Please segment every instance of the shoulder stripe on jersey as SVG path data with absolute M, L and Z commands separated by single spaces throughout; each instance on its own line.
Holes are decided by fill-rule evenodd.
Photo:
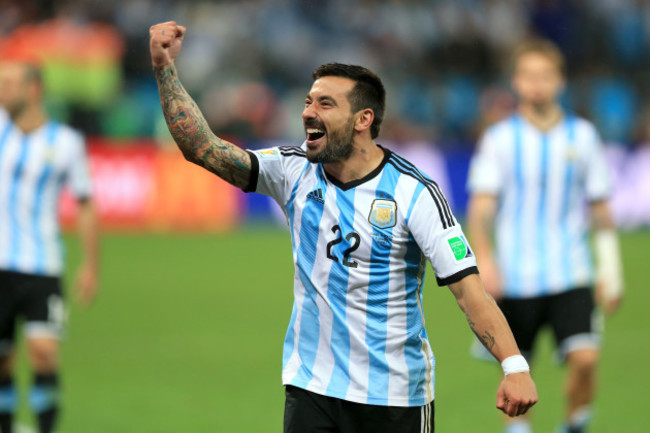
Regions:
M 282 156 L 287 157 L 291 156 L 295 156 L 303 158 L 306 158 L 306 155 L 304 154 L 293 152 L 280 152 Z
M 278 148 L 282 156 L 295 156 L 306 157 L 306 153 L 302 148 L 295 146 L 279 146 Z
M 420 176 L 424 184 L 430 184 L 433 189 L 434 193 L 436 194 L 443 205 L 445 215 L 450 227 L 455 225 L 453 216 L 449 205 L 446 199 L 442 193 L 437 183 L 432 179 L 424 174 L 415 166 L 410 162 L 402 157 L 394 153 L 391 154 L 396 157 L 396 161 L 400 162 L 411 171 Z
M 414 178 L 424 185 L 434 201 L 439 213 L 439 218 L 443 225 L 443 228 L 446 229 L 450 226 L 444 207 L 440 202 L 436 194 L 433 189 L 433 186 L 416 173 L 399 166 L 397 161 L 391 159 L 388 162 L 395 167 L 398 171 L 402 173 L 410 176 Z
M 425 174 L 420 170 L 412 163 L 403 157 L 393 152 L 391 155 L 392 156 L 405 167 L 406 167 L 418 174 L 421 178 L 427 182 L 431 183 L 435 183 L 432 178 Z
M 440 191 L 436 183 L 430 180 L 427 180 L 417 169 L 409 168 L 404 168 L 403 164 L 396 160 L 391 158 L 388 162 L 392 164 L 399 172 L 411 176 L 425 185 L 429 193 L 433 199 L 439 213 L 439 218 L 443 225 L 443 229 L 446 229 L 455 225 L 448 203 Z
M 397 154 L 393 153 L 391 154 L 405 166 L 411 169 L 425 180 L 430 183 L 431 183 L 438 196 L 441 200 L 445 206 L 446 210 L 446 214 L 450 217 L 453 226 L 453 219 L 451 210 L 449 205 L 444 195 L 440 189 L 438 184 L 431 178 L 425 174 L 409 161 Z
M 299 146 L 293 146 L 289 145 L 287 146 L 279 146 L 277 147 L 281 150 L 294 150 L 306 153 L 306 151 Z
M 285 157 L 295 156 L 297 157 L 306 158 L 306 156 L 305 154 L 295 153 L 281 152 L 281 155 Z

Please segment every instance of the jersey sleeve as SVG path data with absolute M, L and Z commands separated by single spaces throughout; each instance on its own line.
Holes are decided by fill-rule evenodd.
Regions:
M 470 193 L 484 193 L 498 195 L 502 189 L 503 183 L 502 172 L 499 162 L 500 160 L 497 148 L 497 143 L 495 139 L 493 130 L 488 130 L 482 137 L 479 142 L 477 151 L 471 159 L 470 168 L 468 177 L 467 188 Z
M 459 281 L 470 274 L 478 274 L 478 270 L 475 257 L 460 226 L 453 216 L 442 194 L 432 186 L 424 189 L 419 196 L 407 221 L 408 226 L 410 231 L 421 250 L 430 262 L 435 273 L 438 285 L 445 286 Z M 442 211 L 442 218 L 440 214 L 439 207 Z
M 76 198 L 82 200 L 92 197 L 92 182 L 90 172 L 85 139 L 81 134 L 75 131 L 70 131 L 70 156 L 67 180 L 67 185 L 70 191 Z
M 587 147 L 585 150 L 585 172 L 584 183 L 586 198 L 590 201 L 596 201 L 606 199 L 611 195 L 612 187 L 611 173 L 607 164 L 603 145 L 599 135 L 595 128 L 591 124 L 587 131 L 588 136 L 585 142 Z
M 308 163 L 305 152 L 302 148 L 295 146 L 282 146 L 265 149 L 247 151 L 251 157 L 251 177 L 249 185 L 244 191 L 247 192 L 255 192 L 272 197 L 282 206 L 288 202 L 293 187 Z

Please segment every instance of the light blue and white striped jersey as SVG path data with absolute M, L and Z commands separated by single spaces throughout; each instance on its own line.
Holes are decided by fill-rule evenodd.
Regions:
M 424 326 L 422 289 L 426 260 L 430 261 L 440 285 L 447 285 L 477 271 L 475 259 L 460 228 L 438 186 L 406 160 L 387 150 L 380 166 L 362 179 L 345 184 L 328 175 L 321 164 L 310 163 L 301 147 L 277 147 L 251 153 L 253 172 L 250 189 L 274 198 L 285 209 L 291 233 L 295 269 L 293 310 L 283 349 L 283 383 L 306 389 L 319 394 L 366 404 L 390 406 L 422 406 L 434 398 L 434 359 Z
M 498 196 L 499 204 L 495 225 L 495 239 L 497 258 L 504 282 L 504 296 L 511 298 L 524 298 L 548 295 L 593 284 L 594 272 L 588 242 L 588 217 L 586 213 L 588 202 L 607 198 L 610 193 L 610 178 L 599 137 L 594 127 L 588 121 L 568 115 L 558 125 L 546 132 L 540 130 L 517 114 L 491 127 L 483 136 L 471 164 L 468 186 L 471 193 L 486 193 Z
M 11 120 L 5 111 L 0 110 L 0 269 L 39 275 L 59 275 L 63 269 L 63 254 L 58 221 L 58 205 L 62 188 L 66 184 L 75 196 L 82 198 L 91 196 L 91 186 L 83 137 L 79 133 L 64 125 L 51 121 L 26 135 Z

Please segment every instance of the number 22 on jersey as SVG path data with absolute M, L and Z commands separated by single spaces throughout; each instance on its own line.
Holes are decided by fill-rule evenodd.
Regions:
M 335 262 L 339 262 L 339 258 L 332 254 L 332 249 L 338 244 L 342 242 L 344 237 L 350 243 L 350 247 L 349 247 L 343 251 L 343 259 L 342 264 L 345 266 L 357 269 L 358 263 L 350 260 L 350 254 L 356 250 L 357 250 L 360 244 L 360 238 L 359 234 L 355 232 L 351 232 L 344 236 L 339 224 L 332 226 L 331 231 L 338 236 L 327 244 L 327 257 Z

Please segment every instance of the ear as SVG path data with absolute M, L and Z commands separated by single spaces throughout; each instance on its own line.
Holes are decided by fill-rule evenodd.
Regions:
M 374 120 L 374 113 L 372 109 L 368 108 L 359 111 L 355 116 L 355 122 L 354 127 L 355 131 L 360 132 L 367 130 L 369 130 Z

